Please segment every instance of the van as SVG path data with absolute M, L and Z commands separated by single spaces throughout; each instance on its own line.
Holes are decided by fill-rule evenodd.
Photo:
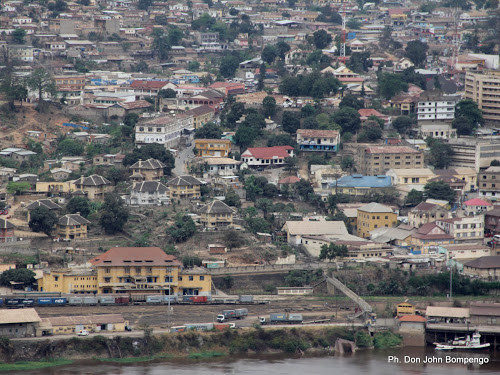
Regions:
M 492 239 L 497 242 L 500 242 L 500 235 L 494 235 Z
M 81 330 L 76 334 L 79 336 L 88 336 L 89 334 L 90 333 L 86 330 Z

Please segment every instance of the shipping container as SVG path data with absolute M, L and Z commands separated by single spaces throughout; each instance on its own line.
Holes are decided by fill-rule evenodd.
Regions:
M 167 303 L 170 301 L 171 305 L 173 303 L 177 303 L 177 296 L 175 295 L 165 295 L 164 298 L 164 302 Z
M 286 322 L 287 319 L 286 314 L 282 313 L 278 314 L 275 313 L 270 315 L 270 321 L 271 323 L 276 322 Z
M 10 298 L 6 298 L 5 301 L 5 306 L 9 308 L 16 308 L 23 307 L 22 300 L 23 299 Z
M 146 303 L 152 303 L 161 304 L 163 301 L 163 299 L 161 295 L 152 295 L 150 296 L 146 296 Z
M 52 305 L 53 303 L 53 302 L 52 298 L 48 297 L 43 297 L 45 298 L 38 298 L 37 300 L 37 304 L 40 306 Z
M 141 295 L 137 294 L 138 295 L 132 294 L 130 297 L 132 302 L 135 304 L 144 303 L 146 302 L 146 297 L 145 295 Z
M 68 302 L 67 298 L 61 297 L 55 297 L 53 298 L 52 299 L 52 304 L 55 306 L 63 306 L 67 304 Z
M 31 307 L 35 305 L 35 299 L 31 298 L 26 298 L 22 300 L 22 303 L 24 307 Z
M 184 295 L 183 298 L 183 302 L 192 302 L 192 298 L 193 296 L 188 295 Z
M 111 296 L 103 296 L 99 297 L 99 303 L 102 305 L 111 305 L 115 304 L 115 297 Z
M 289 322 L 298 323 L 303 321 L 303 317 L 302 314 L 298 314 L 296 313 L 294 314 L 288 314 L 288 320 Z
M 171 333 L 181 332 L 185 332 L 186 330 L 186 326 L 173 326 L 175 327 L 171 327 L 170 330 Z
M 248 309 L 244 308 L 242 309 L 238 309 L 234 310 L 235 312 L 234 318 L 235 317 L 237 319 L 242 319 L 248 316 Z
M 0 298 L 0 306 L 3 306 L 3 302 L 4 302 L 2 298 Z
M 127 296 L 128 297 L 116 297 L 115 300 L 115 304 L 120 305 L 125 305 L 129 304 L 130 300 L 131 299 Z
M 229 323 L 214 323 L 214 329 L 217 330 L 221 331 L 222 330 L 229 329 L 230 327 Z
M 191 301 L 194 303 L 206 303 L 207 301 L 207 296 L 192 296 Z
M 243 295 L 239 296 L 239 302 L 242 303 L 253 303 L 253 295 Z
M 223 316 L 224 314 L 224 318 L 227 319 L 231 319 L 235 317 L 235 310 L 224 310 L 222 313 Z
M 96 297 L 83 297 L 83 304 L 86 305 L 97 305 L 98 302 L 98 298 Z
M 191 330 L 204 331 L 212 330 L 214 328 L 214 324 L 212 323 L 195 323 L 193 324 L 185 324 L 187 330 Z
M 71 305 L 79 305 L 83 304 L 83 298 L 81 297 L 69 297 L 68 304 Z

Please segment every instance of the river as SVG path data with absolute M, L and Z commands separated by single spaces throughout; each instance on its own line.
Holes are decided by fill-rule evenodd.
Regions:
M 454 375 L 475 373 L 480 374 L 500 374 L 500 353 L 486 352 L 475 353 L 465 352 L 446 353 L 433 351 L 432 348 L 404 348 L 387 350 L 367 350 L 347 355 L 294 357 L 282 355 L 268 355 L 228 357 L 202 361 L 184 360 L 179 360 L 164 362 L 153 362 L 130 364 L 117 364 L 88 361 L 77 362 L 71 365 L 32 371 L 23 371 L 22 375 L 156 375 L 202 375 L 235 374 L 284 375 L 321 375 L 325 374 L 356 375 L 364 374 L 377 375 L 403 374 L 420 375 Z M 485 362 L 481 364 L 446 363 L 446 360 L 454 362 L 463 360 L 465 358 L 475 358 L 476 362 Z M 423 363 L 427 359 L 438 363 Z

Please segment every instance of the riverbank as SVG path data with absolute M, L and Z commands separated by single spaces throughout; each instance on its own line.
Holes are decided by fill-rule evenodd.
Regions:
M 0 371 L 7 371 L 1 367 L 19 363 L 38 361 L 48 365 L 55 359 L 75 360 L 84 359 L 97 359 L 103 361 L 113 361 L 125 363 L 147 361 L 158 359 L 165 360 L 180 358 L 191 360 L 200 360 L 231 355 L 249 353 L 309 353 L 316 352 L 333 353 L 337 340 L 352 341 L 356 347 L 361 349 L 375 346 L 379 348 L 393 347 L 401 345 L 401 337 L 390 332 L 378 333 L 373 337 L 364 329 L 339 327 L 318 328 L 301 326 L 288 328 L 272 329 L 253 328 L 244 330 L 231 330 L 211 332 L 197 332 L 193 331 L 173 334 L 153 335 L 148 330 L 144 331 L 143 337 L 104 337 L 99 335 L 86 338 L 74 338 L 52 341 L 10 341 L 5 338 L 1 340 L 0 349 Z

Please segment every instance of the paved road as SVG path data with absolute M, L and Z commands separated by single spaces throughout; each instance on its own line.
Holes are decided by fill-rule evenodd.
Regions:
M 172 172 L 177 176 L 186 174 L 188 172 L 186 168 L 186 164 L 188 160 L 192 159 L 194 156 L 193 151 L 194 145 L 194 141 L 188 141 L 191 142 L 191 146 L 184 148 L 178 152 L 178 156 L 176 158 L 175 163 L 175 167 Z

